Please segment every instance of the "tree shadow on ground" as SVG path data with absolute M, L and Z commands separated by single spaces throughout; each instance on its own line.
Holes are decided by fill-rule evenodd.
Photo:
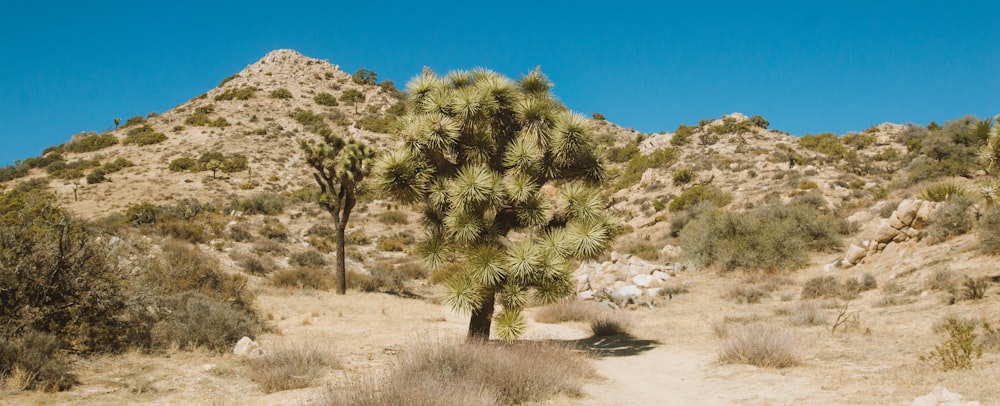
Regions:
M 597 357 L 620 357 L 637 355 L 651 350 L 660 345 L 660 342 L 655 340 L 640 339 L 627 334 L 618 334 L 620 335 L 590 337 L 582 339 L 564 341 L 565 343 L 585 351 L 589 351 Z

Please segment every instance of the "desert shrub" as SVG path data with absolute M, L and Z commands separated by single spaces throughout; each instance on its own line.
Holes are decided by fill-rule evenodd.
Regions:
M 58 161 L 54 162 L 45 168 L 46 172 L 53 178 L 64 179 L 69 180 L 83 177 L 83 172 L 88 169 L 99 167 L 100 165 L 99 160 L 77 160 L 72 162 Z
M 96 184 L 101 183 L 107 180 L 105 176 L 105 172 L 101 169 L 97 169 L 86 176 L 86 180 L 88 184 Z
M 395 132 L 398 127 L 398 117 L 390 115 L 381 116 L 376 114 L 369 114 L 357 120 L 356 124 L 358 127 L 372 132 L 389 134 Z
M 747 364 L 767 368 L 783 368 L 798 365 L 800 361 L 796 339 L 792 332 L 773 323 L 767 322 L 753 322 L 728 328 L 720 353 L 720 361 L 727 364 Z
M 332 133 L 332 130 L 329 126 L 323 119 L 323 117 L 314 113 L 310 110 L 306 110 L 296 109 L 292 117 L 303 126 L 306 131 L 320 135 L 327 135 Z
M 68 389 L 77 383 L 77 377 L 70 371 L 69 362 L 60 350 L 60 341 L 55 335 L 29 330 L 17 336 L 0 335 L 0 382 L 7 380 L 12 383 L 16 379 L 19 389 L 38 390 L 50 392 Z
M 256 230 L 264 238 L 275 240 L 283 240 L 288 238 L 289 234 L 289 229 L 280 220 L 273 218 L 265 218 L 264 224 Z
M 27 166 L 22 163 L 15 165 L 8 165 L 0 168 L 0 182 L 5 182 L 27 176 L 29 169 Z
M 990 281 L 989 277 L 975 278 L 964 276 L 959 293 L 959 298 L 963 300 L 979 300 L 984 298 L 990 285 Z
M 403 273 L 397 272 L 391 267 L 384 263 L 373 265 L 369 270 L 369 274 L 364 274 L 349 270 L 347 273 L 347 286 L 351 289 L 367 292 L 401 293 L 406 291 L 405 283 L 406 277 Z
M 629 327 L 631 323 L 631 319 L 628 313 L 624 311 L 601 311 L 588 321 L 593 337 L 604 337 L 620 335 L 627 335 Z
M 595 318 L 600 310 L 595 303 L 577 300 L 564 300 L 544 306 L 535 311 L 534 318 L 537 322 L 553 324 L 556 323 L 576 321 L 577 322 L 587 322 Z
M 666 297 L 671 299 L 676 295 L 685 294 L 690 292 L 689 288 L 686 284 L 680 283 L 672 283 L 660 288 L 657 292 L 657 296 L 662 297 Z
M 194 158 L 188 157 L 182 157 L 173 160 L 169 163 L 168 168 L 170 171 L 177 172 L 185 171 L 194 169 L 199 164 Z
M 958 198 L 970 198 L 971 194 L 967 189 L 953 182 L 942 182 L 923 188 L 918 196 L 919 199 L 936 202 L 943 202 Z
M 597 112 L 593 112 L 595 113 L 592 113 L 592 118 L 596 120 L 602 121 L 606 121 L 606 117 L 601 113 Z
M 129 160 L 124 158 L 118 158 L 111 162 L 105 164 L 100 168 L 105 174 L 109 174 L 117 172 L 125 168 L 134 166 L 135 164 Z
M 788 314 L 790 322 L 795 325 L 822 325 L 826 323 L 825 314 L 821 308 L 814 302 L 810 301 L 804 301 L 791 308 Z
M 239 267 L 245 272 L 253 275 L 262 276 L 269 274 L 275 269 L 276 265 L 271 257 L 263 257 L 253 254 L 236 251 L 232 251 L 229 255 L 236 265 Z
M 987 210 L 982 217 L 979 224 L 977 233 L 979 240 L 979 248 L 981 252 L 990 255 L 996 255 L 1000 254 L 1000 206 L 994 206 Z
M 926 229 L 928 243 L 940 243 L 954 236 L 962 235 L 970 231 L 974 224 L 974 219 L 970 211 L 973 204 L 973 200 L 965 197 L 953 197 L 952 199 L 939 203 L 937 208 L 933 213 Z
M 632 185 L 641 180 L 643 174 L 647 169 L 654 168 L 666 168 L 673 164 L 677 158 L 679 154 L 677 150 L 673 148 L 664 148 L 652 152 L 646 155 L 638 155 L 629 161 L 617 182 L 620 188 L 624 188 Z
M 694 169 L 689 167 L 686 167 L 675 170 L 672 175 L 672 180 L 674 185 L 677 186 L 685 185 L 693 181 L 697 174 L 697 171 Z
M 100 150 L 117 144 L 118 140 L 113 134 L 109 133 L 98 134 L 94 133 L 82 133 L 73 136 L 70 141 L 65 144 L 65 150 L 69 152 L 74 152 L 79 153 L 90 152 Z
M 107 244 L 108 238 L 97 238 L 101 235 L 86 223 L 74 218 L 55 204 L 55 197 L 46 193 L 13 191 L 0 195 L 0 305 L 0 337 L 14 337 L 28 330 L 55 334 L 66 347 L 79 351 L 105 350 L 117 347 L 117 317 L 125 307 L 125 277 L 113 259 L 112 247 Z
M 921 360 L 930 363 L 943 371 L 962 369 L 970 369 L 974 360 L 982 357 L 983 345 L 977 342 L 976 325 L 972 321 L 950 318 L 945 321 L 944 329 L 949 336 L 938 345 L 928 354 L 919 356 Z
M 813 151 L 818 152 L 831 157 L 838 158 L 844 158 L 848 156 L 848 151 L 834 133 L 822 133 L 821 134 L 811 135 L 808 134 L 799 138 L 799 144 L 803 147 Z
M 305 251 L 297 252 L 293 254 L 289 257 L 289 264 L 302 267 L 316 267 L 318 268 L 326 265 L 326 261 L 322 254 L 315 250 L 310 249 Z
M 322 92 L 314 96 L 313 100 L 317 104 L 325 106 L 339 106 L 336 97 L 329 93 Z
M 253 251 L 260 253 L 268 253 L 276 255 L 288 255 L 288 250 L 283 244 L 273 240 L 265 239 L 255 242 L 253 245 Z
M 247 363 L 247 376 L 258 385 L 263 392 L 268 393 L 308 387 L 312 385 L 315 380 L 321 376 L 324 369 L 330 367 L 339 367 L 338 363 L 329 350 L 315 343 L 307 344 L 294 344 L 284 343 L 276 346 L 261 357 L 249 359 Z
M 195 292 L 186 292 L 162 297 L 157 305 L 163 310 L 163 317 L 153 325 L 151 332 L 151 348 L 166 349 L 176 346 L 183 349 L 204 348 L 220 352 L 229 351 L 238 340 L 245 336 L 254 337 L 263 331 L 263 323 L 250 311 L 222 300 L 215 299 Z
M 348 89 L 343 91 L 339 100 L 348 104 L 349 105 L 354 105 L 358 103 L 362 103 L 366 100 L 364 93 L 355 89 Z
M 832 298 L 840 296 L 841 290 L 840 284 L 834 276 L 828 276 L 821 276 L 810 279 L 804 285 L 800 296 L 802 299 L 825 298 Z
M 861 150 L 873 145 L 876 143 L 876 138 L 874 135 L 863 133 L 849 133 L 840 138 L 840 141 L 846 146 L 857 150 Z M 891 148 L 889 149 L 894 151 L 896 150 Z
M 166 135 L 162 133 L 149 131 L 127 136 L 126 137 L 123 142 L 124 145 L 130 145 L 145 146 L 159 143 L 168 139 Z
M 689 144 L 691 142 L 691 138 L 694 131 L 697 127 L 695 126 L 690 126 L 681 124 L 675 131 L 670 141 L 672 146 L 681 146 Z
M 696 185 L 680 193 L 682 194 L 670 201 L 667 209 L 672 213 L 678 212 L 697 205 L 703 202 L 711 202 L 714 206 L 719 207 L 725 206 L 732 201 L 732 195 L 712 185 Z
M 274 90 L 269 93 L 269 97 L 271 98 L 284 100 L 291 99 L 294 95 L 287 89 L 283 88 L 279 88 Z
M 49 182 L 49 178 L 40 177 L 36 177 L 19 182 L 14 188 L 14 190 L 21 192 L 27 193 L 28 192 L 41 190 L 48 187 Z
M 393 252 L 405 252 L 414 242 L 414 238 L 410 235 L 401 233 L 394 236 L 385 236 L 379 239 L 376 245 L 376 248 L 382 251 Z
M 215 96 L 214 101 L 240 100 L 248 100 L 253 97 L 258 89 L 253 86 L 244 87 L 228 89 L 222 93 Z
M 770 297 L 770 291 L 767 287 L 756 284 L 743 283 L 733 285 L 722 295 L 725 299 L 737 301 L 737 303 L 750 304 L 760 303 L 763 298 Z
M 734 118 L 730 117 L 725 117 L 720 125 L 715 126 L 711 128 L 710 132 L 715 135 L 734 134 L 743 134 L 750 131 L 751 121 L 738 121 Z
M 378 217 L 380 223 L 388 225 L 399 225 L 408 224 L 409 222 L 408 216 L 404 213 L 399 211 L 392 210 L 381 213 Z
M 129 127 L 135 125 L 144 124 L 146 121 L 144 117 L 140 115 L 136 115 L 131 117 L 127 119 L 123 127 Z
M 626 253 L 632 255 L 648 260 L 654 260 L 658 259 L 660 250 L 663 247 L 658 247 L 648 240 L 641 238 L 625 238 L 620 240 L 615 250 L 622 253 Z
M 620 147 L 611 147 L 606 150 L 606 157 L 610 162 L 619 163 L 627 162 L 640 154 L 639 153 L 638 143 L 629 143 Z
M 157 222 L 162 212 L 162 208 L 150 202 L 142 202 L 142 203 L 130 205 L 125 212 L 125 216 L 128 222 L 137 225 L 153 224 Z
M 718 210 L 705 210 L 697 217 L 686 224 L 679 234 L 680 244 L 688 258 L 703 266 L 715 264 L 727 271 L 739 269 L 779 270 L 801 266 L 805 261 L 805 250 L 829 250 L 839 246 L 838 226 L 835 218 L 806 205 L 785 205 L 778 203 L 771 203 L 743 213 Z
M 583 380 L 593 374 L 593 369 L 584 355 L 561 346 L 544 343 L 527 343 L 511 346 L 498 346 L 490 344 L 467 344 L 463 345 L 431 343 L 403 352 L 397 365 L 381 380 L 356 381 L 351 387 L 330 393 L 324 404 L 352 406 L 369 405 L 395 405 L 400 404 L 425 406 L 449 404 L 476 405 L 505 405 L 537 402 L 559 394 L 581 397 Z
M 150 260 L 142 277 L 143 284 L 155 292 L 163 296 L 192 292 L 202 295 L 223 303 L 230 303 L 241 309 L 249 309 L 254 301 L 254 295 L 247 287 L 246 276 L 221 272 L 219 262 L 213 257 L 200 251 L 196 246 L 180 241 L 170 240 L 161 244 L 161 255 Z
M 377 74 L 373 71 L 363 68 L 359 68 L 351 77 L 353 82 L 357 84 L 364 85 L 374 86 L 377 82 Z
M 250 224 L 244 223 L 233 223 L 228 228 L 228 237 L 234 241 L 243 242 L 252 241 L 254 238 L 253 229 Z
M 755 115 L 751 117 L 750 116 L 749 120 L 752 124 L 758 127 L 765 129 L 767 129 L 770 123 L 763 117 L 759 115 Z
M 241 199 L 235 196 L 231 197 L 227 210 L 242 212 L 245 214 L 251 215 L 255 214 L 260 215 L 276 215 L 282 213 L 287 203 L 287 198 L 279 194 L 267 192 L 260 192 Z
M 979 339 L 979 344 L 982 345 L 984 350 L 993 352 L 1000 351 L 1000 329 L 992 327 L 988 322 L 984 322 L 981 324 L 982 330 Z
M 336 282 L 336 278 L 333 273 L 322 269 L 309 267 L 294 267 L 294 268 L 278 270 L 272 274 L 270 281 L 271 285 L 279 287 L 303 289 L 328 290 L 334 286 Z M 349 276 L 348 281 L 351 281 Z
M 193 243 L 202 243 L 207 242 L 208 238 L 206 231 L 203 224 L 198 222 L 193 222 L 177 219 L 158 222 L 157 227 L 157 231 L 160 235 L 186 241 Z

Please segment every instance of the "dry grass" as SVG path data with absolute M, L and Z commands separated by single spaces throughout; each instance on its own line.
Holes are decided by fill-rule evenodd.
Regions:
M 789 321 L 794 325 L 802 326 L 803 325 L 824 325 L 826 322 L 826 317 L 824 312 L 816 302 L 812 301 L 804 301 L 788 310 Z
M 554 323 L 569 322 L 575 321 L 580 322 L 587 322 L 593 319 L 601 310 L 592 302 L 586 302 L 578 300 L 564 300 L 559 302 L 547 305 L 538 309 L 533 318 L 538 322 L 554 324 Z
M 720 353 L 720 362 L 728 364 L 746 364 L 768 368 L 783 368 L 798 365 L 800 361 L 796 339 L 792 332 L 772 322 L 755 322 L 728 329 Z
M 301 343 L 283 343 L 258 358 L 247 360 L 247 374 L 249 378 L 260 386 L 261 390 L 267 393 L 309 387 L 322 373 L 327 367 L 338 368 L 339 363 L 324 346 L 313 343 L 309 344 Z
M 380 379 L 368 379 L 354 382 L 345 387 L 330 390 L 324 405 L 503 405 L 539 401 L 560 393 L 572 396 L 581 396 L 583 380 L 595 373 L 585 356 L 558 345 L 538 343 L 521 343 L 511 346 L 501 346 L 490 344 L 450 344 L 432 343 L 403 353 L 397 366 Z
M 753 284 L 740 283 L 732 286 L 727 290 L 723 297 L 723 298 L 741 303 L 749 304 L 760 303 L 762 299 L 769 296 L 770 291 L 764 286 Z
M 270 283 L 274 286 L 280 287 L 304 289 L 327 290 L 331 289 L 336 283 L 336 277 L 332 271 L 311 267 L 297 267 L 289 269 L 284 269 L 277 271 L 272 274 Z
M 631 317 L 626 311 L 612 311 L 608 312 L 601 312 L 589 321 L 593 337 L 603 337 L 628 334 L 628 330 L 631 324 Z

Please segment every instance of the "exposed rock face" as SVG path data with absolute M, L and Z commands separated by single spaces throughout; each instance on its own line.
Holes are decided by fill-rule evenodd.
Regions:
M 945 387 L 936 387 L 933 391 L 926 395 L 915 398 L 910 405 L 913 406 L 978 406 L 981 404 L 977 401 L 966 401 L 962 395 L 948 391 Z
M 852 244 L 848 249 L 843 259 L 837 261 L 832 267 L 850 267 L 858 264 L 866 257 L 874 253 L 881 252 L 891 243 L 900 243 L 919 238 L 923 229 L 929 222 L 931 216 L 937 207 L 937 203 L 933 202 L 915 199 L 907 199 L 900 202 L 893 214 L 887 219 L 883 220 L 875 233 L 872 240 L 866 240 L 858 244 Z
M 234 347 L 233 354 L 240 357 L 256 358 L 262 356 L 262 350 L 258 344 L 248 337 L 243 336 Z
M 678 265 L 672 264 L 660 264 L 652 263 L 631 255 L 612 252 L 610 261 L 599 263 L 591 261 L 583 263 L 574 273 L 574 277 L 577 283 L 577 295 L 580 300 L 608 301 L 618 308 L 634 304 L 651 304 L 651 300 L 664 285 L 667 280 L 671 278 L 670 273 L 677 270 Z

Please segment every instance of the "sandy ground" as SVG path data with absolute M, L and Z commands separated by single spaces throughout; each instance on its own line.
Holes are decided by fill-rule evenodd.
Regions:
M 848 305 L 848 314 L 856 319 L 832 334 L 830 328 L 840 310 L 829 303 L 823 311 L 827 322 L 818 326 L 793 326 L 783 311 L 797 305 L 802 282 L 821 270 L 807 270 L 759 304 L 741 304 L 722 298 L 720 293 L 740 279 L 700 271 L 677 276 L 689 285 L 691 292 L 660 301 L 655 308 L 632 309 L 632 336 L 588 340 L 588 327 L 581 323 L 547 324 L 531 322 L 524 339 L 570 341 L 584 344 L 596 353 L 593 363 L 600 377 L 585 384 L 583 398 L 558 397 L 538 404 L 569 405 L 692 405 L 906 404 L 940 385 L 985 405 L 1000 404 L 1000 386 L 995 383 L 1000 370 L 1000 354 L 988 352 L 968 371 L 939 372 L 919 359 L 944 337 L 931 327 L 948 315 L 975 316 L 996 323 L 1000 322 L 1000 297 L 995 286 L 982 301 L 943 305 L 941 293 L 913 293 L 908 304 L 882 307 L 873 304 L 886 294 L 879 290 L 868 291 Z M 316 342 L 328 347 L 343 365 L 330 371 L 312 388 L 266 394 L 246 377 L 244 363 L 233 355 L 178 351 L 153 355 L 135 353 L 79 360 L 75 365 L 83 383 L 66 393 L 3 393 L 0 404 L 49 405 L 55 404 L 232 405 L 296 405 L 313 403 L 330 386 L 335 387 L 359 376 L 374 376 L 390 366 L 398 354 L 419 343 L 438 340 L 460 340 L 465 334 L 467 319 L 446 309 L 431 298 L 404 298 L 391 295 L 350 292 L 345 297 L 328 292 L 286 290 L 265 287 L 258 290 L 258 304 L 277 330 L 258 339 L 264 347 L 285 342 Z M 723 365 L 717 360 L 721 341 L 713 332 L 713 325 L 726 317 L 767 319 L 793 330 L 801 347 L 802 365 L 783 369 L 767 369 L 744 365 Z

